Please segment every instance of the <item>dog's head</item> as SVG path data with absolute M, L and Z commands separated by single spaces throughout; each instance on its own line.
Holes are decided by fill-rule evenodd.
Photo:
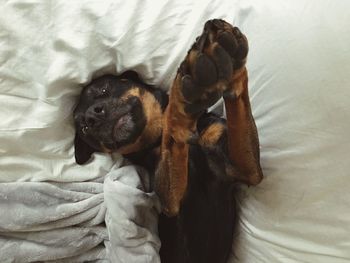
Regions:
M 154 143 L 160 138 L 162 129 L 162 114 L 168 102 L 167 96 L 165 92 L 143 83 L 135 72 L 129 71 L 119 76 L 105 75 L 94 80 L 84 88 L 81 94 L 80 99 L 74 111 L 74 122 L 76 130 L 75 143 L 75 156 L 77 164 L 82 164 L 89 160 L 93 152 L 118 152 L 122 154 L 129 154 L 140 150 Z

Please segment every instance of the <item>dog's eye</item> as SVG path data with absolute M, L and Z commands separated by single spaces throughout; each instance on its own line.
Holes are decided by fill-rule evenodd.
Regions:
M 87 126 L 83 126 L 81 130 L 84 135 L 87 134 L 89 127 Z
M 95 97 L 99 98 L 100 97 L 104 97 L 109 95 L 109 91 L 108 86 L 104 86 L 106 87 L 101 88 L 98 90 L 96 95 L 98 95 Z

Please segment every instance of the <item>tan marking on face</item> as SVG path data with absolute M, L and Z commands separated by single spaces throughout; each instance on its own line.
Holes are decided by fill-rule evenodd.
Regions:
M 151 93 L 145 90 L 146 91 L 141 92 L 139 87 L 133 88 L 124 95 L 125 99 L 131 96 L 135 96 L 139 97 L 142 103 L 143 111 L 145 115 L 146 121 L 146 125 L 143 132 L 136 141 L 132 144 L 122 147 L 117 151 L 123 154 L 127 154 L 138 151 L 148 145 L 156 142 L 161 135 L 162 131 L 162 115 L 163 115 L 161 107 L 159 103 Z
M 125 101 L 130 97 L 139 97 L 141 100 L 141 95 L 140 88 L 136 86 L 132 87 L 123 94 L 120 98 L 121 101 Z

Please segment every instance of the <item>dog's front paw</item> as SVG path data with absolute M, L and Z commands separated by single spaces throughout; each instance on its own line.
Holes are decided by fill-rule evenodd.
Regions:
M 235 85 L 236 81 L 245 71 L 245 64 L 248 51 L 248 43 L 246 37 L 241 33 L 239 29 L 222 20 L 214 19 L 206 22 L 203 32 L 196 40 L 188 52 L 184 60 L 179 67 L 177 74 L 170 92 L 169 103 L 165 116 L 168 132 L 173 139 L 177 142 L 196 142 L 196 122 L 199 116 L 209 107 L 213 105 L 223 96 L 238 97 L 242 92 L 242 85 Z
M 214 19 L 206 22 L 203 32 L 196 40 L 179 69 L 179 73 L 181 77 L 181 92 L 183 96 L 185 105 L 185 113 L 192 115 L 196 115 L 216 103 L 219 98 L 223 96 L 223 93 L 229 90 L 232 85 L 228 85 L 235 79 L 235 75 L 244 67 L 248 51 L 248 43 L 246 37 L 241 33 L 239 29 L 222 20 Z

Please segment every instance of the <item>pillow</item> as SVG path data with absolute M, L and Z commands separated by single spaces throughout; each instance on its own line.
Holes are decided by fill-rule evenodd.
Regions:
M 350 262 L 349 240 L 350 226 L 350 211 L 349 207 L 350 193 L 350 164 L 349 160 L 350 144 L 350 73 L 350 36 L 348 32 L 350 25 L 349 13 L 350 1 L 269 1 L 246 0 L 240 1 L 235 23 L 247 35 L 250 45 L 248 64 L 250 96 L 261 143 L 261 162 L 265 177 L 259 187 L 246 189 L 246 197 L 242 202 L 242 229 L 237 248 L 238 262 L 306 262 L 331 263 Z

